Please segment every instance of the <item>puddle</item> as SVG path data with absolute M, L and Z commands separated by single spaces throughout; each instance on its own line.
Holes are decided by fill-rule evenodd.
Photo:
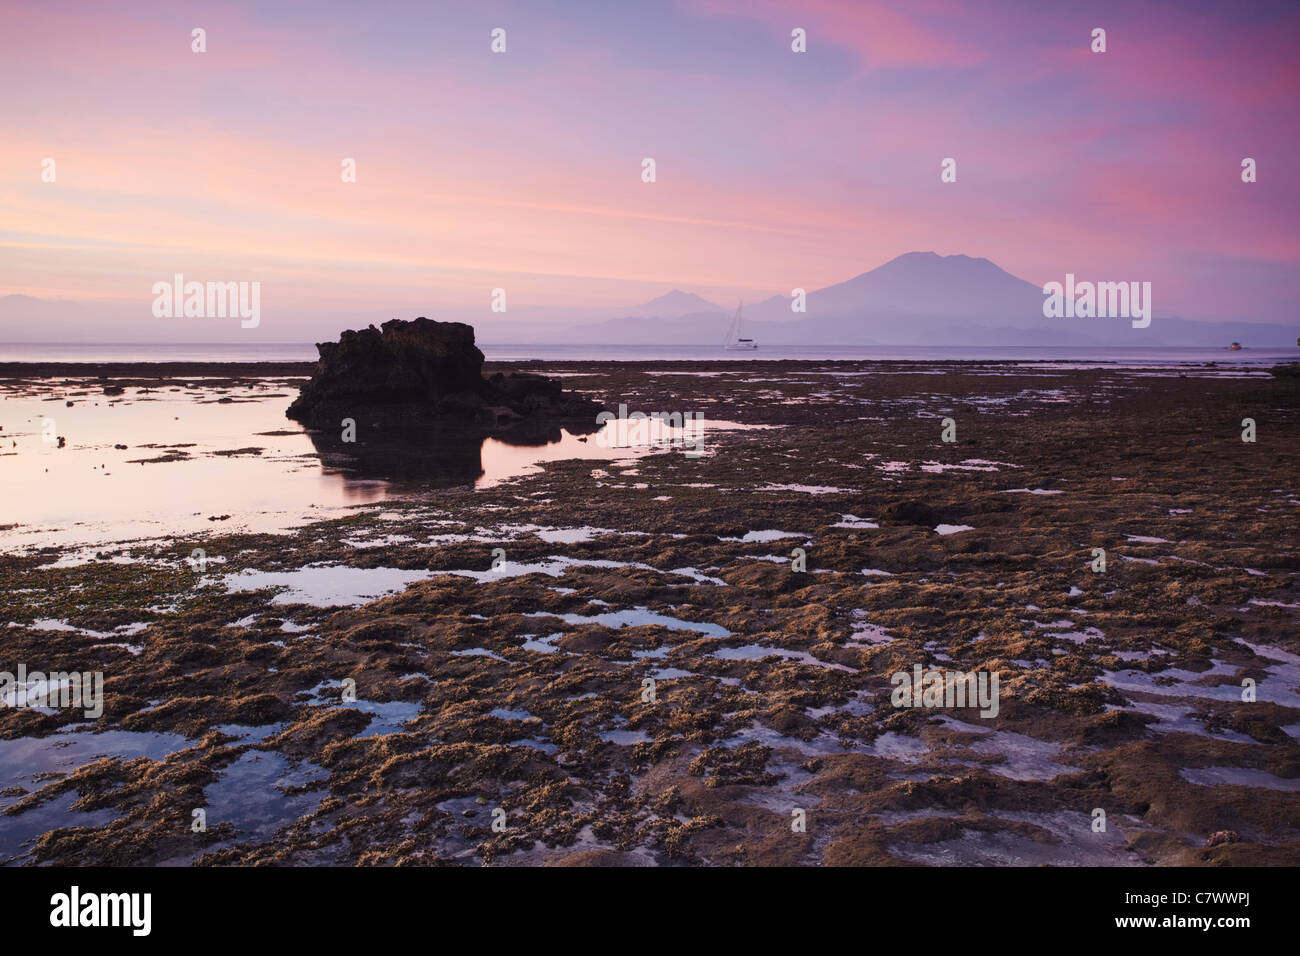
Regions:
M 454 656 L 483 656 L 491 658 L 498 661 L 508 662 L 505 658 L 494 652 L 488 649 L 480 647 L 461 650 L 454 650 L 449 653 Z
M 656 669 L 652 671 L 650 676 L 657 680 L 666 680 L 696 676 L 694 672 L 678 668 L 668 667 Z
M 841 745 L 833 735 L 822 733 L 809 742 L 797 737 L 785 736 L 770 728 L 754 722 L 749 726 L 738 731 L 722 743 L 728 747 L 735 747 L 754 742 L 776 749 L 787 748 L 809 755 L 845 754 L 850 749 Z
M 394 701 L 390 702 L 378 702 L 360 699 L 341 705 L 374 715 L 371 721 L 357 736 L 361 738 L 379 736 L 401 732 L 406 724 L 417 717 L 421 710 L 421 704 L 417 702 Z
M 878 529 L 880 525 L 867 519 L 861 518 L 851 514 L 843 514 L 840 521 L 830 527 L 853 529 Z
M 538 740 L 534 738 L 522 738 L 508 742 L 508 746 L 520 746 L 540 751 L 549 755 L 557 752 L 559 748 L 553 743 Z
M 721 648 L 713 652 L 714 657 L 725 660 L 759 660 L 774 656 L 819 667 L 851 672 L 855 672 L 853 668 L 819 659 L 807 652 L 782 648 L 751 644 L 738 647 Z
M 1165 704 L 1131 698 L 1129 708 L 1120 708 L 1108 705 L 1107 709 L 1126 709 L 1158 717 L 1159 721 L 1147 725 L 1150 730 L 1159 733 L 1186 733 L 1208 738 L 1248 744 L 1257 743 L 1254 739 L 1244 734 L 1231 730 L 1209 731 L 1203 723 L 1189 714 L 1189 704 Z
M 940 474 L 951 471 L 964 471 L 995 472 L 1000 470 L 998 466 L 975 460 L 967 460 L 957 464 L 952 464 L 929 461 L 921 463 L 919 467 L 922 472 Z
M 847 703 L 830 705 L 807 709 L 808 716 L 819 721 L 823 718 L 835 714 L 847 714 L 851 716 L 864 716 L 874 712 L 875 708 L 869 691 L 857 691 Z
M 743 537 L 720 537 L 719 540 L 726 541 L 748 543 L 762 543 L 789 538 L 808 538 L 805 534 L 798 532 L 792 532 L 776 530 L 759 530 L 747 532 Z
M 676 450 L 689 456 L 712 453 L 708 440 L 709 432 L 771 428 L 719 420 L 693 419 L 689 428 L 668 426 L 656 420 L 651 426 L 639 427 L 636 421 L 612 419 L 591 434 L 579 435 L 560 428 L 560 439 L 541 445 L 516 445 L 494 438 L 485 438 L 479 451 L 483 473 L 473 482 L 476 489 L 491 489 L 510 479 L 541 472 L 545 463 L 574 459 L 634 463 L 636 459 L 647 454 Z
M 681 568 L 664 571 L 644 563 L 598 559 L 572 558 L 560 556 L 549 556 L 539 561 L 531 562 L 505 562 L 497 568 L 484 570 L 460 569 L 424 572 L 424 578 L 441 573 L 471 578 L 482 583 L 507 578 L 539 573 L 554 577 L 561 577 L 567 569 L 574 567 L 587 567 L 616 569 L 631 568 L 650 571 L 659 574 L 676 574 L 692 578 L 698 583 L 724 585 L 726 581 L 706 575 L 694 568 Z
M 852 633 L 847 643 L 851 645 L 862 645 L 877 646 L 892 643 L 894 639 L 882 626 L 860 619 L 865 617 L 865 612 L 855 610 L 853 614 Z
M 527 638 L 521 646 L 523 649 L 535 651 L 543 653 L 558 653 L 560 649 L 554 646 L 554 641 L 563 636 L 563 632 L 555 632 L 542 638 L 538 638 L 532 635 L 528 635 Z
M 359 606 L 389 595 L 401 592 L 410 584 L 430 577 L 437 572 L 383 568 L 358 568 L 334 565 L 317 565 L 290 571 L 265 571 L 247 570 L 225 577 L 223 582 L 230 593 L 272 588 L 284 588 L 270 602 L 275 605 L 306 604 L 320 607 Z
M 1241 702 L 1242 687 L 1239 681 L 1211 685 L 1198 682 L 1204 679 L 1236 674 L 1238 667 L 1213 660 L 1213 666 L 1207 671 L 1199 673 L 1178 668 L 1170 668 L 1150 674 L 1137 670 L 1103 671 L 1100 680 L 1122 691 L 1133 691 L 1168 697 L 1182 697 L 1203 698 L 1233 702 Z M 1256 682 L 1255 694 L 1258 701 L 1300 708 L 1300 665 L 1287 663 L 1269 665 L 1263 664 L 1269 676 Z M 1253 648 L 1264 658 L 1287 653 L 1255 644 Z M 1172 683 L 1156 682 L 1172 678 Z
M 818 486 L 798 484 L 769 484 L 757 486 L 756 491 L 788 491 L 813 495 L 848 493 L 851 490 L 830 486 Z
M 603 741 L 623 746 L 629 746 L 650 741 L 654 738 L 644 731 L 636 730 L 618 729 L 601 732 L 598 737 Z
M 536 533 L 541 540 L 554 544 L 566 544 L 588 542 L 601 535 L 616 534 L 621 533 L 610 529 L 587 527 L 578 527 L 576 528 L 549 528 L 539 529 Z
M 157 761 L 194 745 L 185 736 L 166 733 L 112 731 L 96 734 L 84 729 L 75 729 L 42 737 L 0 740 L 0 791 L 17 785 L 32 793 L 51 781 L 35 779 L 38 774 L 54 772 L 68 773 L 104 757 L 116 757 L 127 760 L 145 757 Z M 15 816 L 0 815 L 0 861 L 22 854 L 26 843 L 49 831 L 63 827 L 98 826 L 118 818 L 118 813 L 111 809 L 88 812 L 73 811 L 70 807 L 81 798 L 73 791 Z M 21 796 L 0 797 L 0 810 L 15 805 Z
M 518 710 L 503 708 L 495 708 L 489 711 L 489 715 L 495 717 L 505 720 L 517 720 L 521 721 L 534 720 L 539 719 L 526 710 Z
M 859 749 L 874 756 L 906 762 L 918 762 L 929 750 L 928 745 L 921 739 L 892 731 L 888 731 L 879 735 L 868 745 Z
M 595 623 L 614 628 L 629 626 L 660 626 L 668 629 L 695 632 L 706 636 L 721 638 L 729 636 L 729 632 L 718 625 L 683 620 L 649 611 L 648 608 L 639 606 L 629 610 L 610 612 L 587 616 L 576 614 L 557 614 L 549 612 L 531 612 L 524 616 L 535 617 L 556 617 L 571 625 L 578 625 Z
M 1050 636 L 1056 638 L 1064 639 L 1076 644 L 1082 644 L 1092 640 L 1099 640 L 1105 637 L 1104 633 L 1095 627 L 1088 627 L 1081 631 L 1070 631 L 1050 634 Z M 1071 626 L 1073 622 L 1066 621 L 1066 626 Z
M 1054 759 L 1061 751 L 1060 745 L 1010 731 L 990 731 L 986 728 L 960 721 L 942 714 L 937 717 L 945 727 L 965 733 L 980 732 L 989 734 L 984 738 L 970 743 L 967 748 L 977 753 L 1001 755 L 1004 759 L 996 763 L 973 763 L 994 774 L 1022 781 L 1045 781 L 1061 774 L 1079 773 L 1081 769 L 1059 763 Z
M 290 788 L 326 780 L 330 774 L 325 769 L 306 761 L 292 761 L 276 752 L 250 750 L 221 772 L 220 778 L 204 790 L 204 805 L 208 828 L 224 823 L 234 824 L 238 832 L 234 838 L 202 849 L 185 860 L 174 860 L 169 863 L 188 862 L 210 852 L 237 844 L 266 842 L 283 827 L 316 810 L 324 796 L 324 789 L 292 794 L 285 792 Z
M 1196 769 L 1182 769 L 1179 774 L 1190 783 L 1203 786 L 1220 786 L 1231 785 L 1291 792 L 1300 792 L 1300 778 L 1281 778 L 1263 771 L 1247 768 L 1209 767 Z
M 288 725 L 282 722 L 258 726 L 248 725 L 239 725 L 233 724 L 216 726 L 217 731 L 239 738 L 243 741 L 261 742 L 281 732 Z
M 1139 855 L 1128 851 L 1127 835 L 1122 820 L 1113 814 L 1104 833 L 1092 832 L 1090 814 L 1074 811 L 1061 811 L 1050 815 L 999 811 L 990 814 L 991 818 L 1027 823 L 1046 831 L 1056 837 L 1055 841 L 1039 840 L 1007 830 L 963 829 L 961 838 L 932 843 L 888 845 L 888 852 L 899 859 L 935 866 L 1104 866 L 1143 865 Z M 916 811 L 917 818 L 950 816 L 939 811 Z

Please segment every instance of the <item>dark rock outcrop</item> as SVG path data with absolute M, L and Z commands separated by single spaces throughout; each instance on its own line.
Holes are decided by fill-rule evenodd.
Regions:
M 359 331 L 344 331 L 337 343 L 318 343 L 319 359 L 315 372 L 287 411 L 287 416 L 311 427 L 337 429 L 345 417 L 374 430 L 405 431 L 430 424 L 467 426 L 493 431 L 516 424 L 534 426 L 556 421 L 589 421 L 593 426 L 602 406 L 581 396 L 564 391 L 557 381 L 525 373 L 482 375 L 483 355 L 474 343 L 474 329 L 465 323 L 437 322 L 423 317 L 410 321 L 394 320 Z

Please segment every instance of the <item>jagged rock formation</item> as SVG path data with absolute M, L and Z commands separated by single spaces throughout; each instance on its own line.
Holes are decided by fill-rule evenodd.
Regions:
M 574 393 L 565 392 L 558 381 L 526 373 L 482 375 L 483 354 L 474 344 L 474 329 L 467 324 L 435 321 L 422 317 L 412 321 L 394 320 L 359 331 L 344 331 L 337 343 L 318 343 L 320 358 L 315 372 L 287 411 L 287 416 L 311 427 L 338 429 L 344 417 L 377 429 L 409 432 L 412 427 L 428 424 L 472 426 L 492 430 L 517 424 L 542 425 L 556 421 L 589 421 L 593 426 L 602 406 Z

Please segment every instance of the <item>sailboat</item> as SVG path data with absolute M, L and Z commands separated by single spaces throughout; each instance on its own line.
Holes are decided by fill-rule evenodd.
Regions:
M 742 337 L 742 303 L 737 309 L 727 333 L 724 348 L 728 350 L 755 350 L 759 347 L 754 339 Z

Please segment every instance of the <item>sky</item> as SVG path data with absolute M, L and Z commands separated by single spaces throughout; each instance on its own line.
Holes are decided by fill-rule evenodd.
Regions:
M 15 3 L 0 3 L 0 293 L 110 304 L 149 323 L 153 284 L 180 272 L 190 281 L 260 281 L 263 319 L 258 335 L 289 342 L 323 316 L 439 314 L 438 309 L 489 309 L 493 289 L 505 288 L 510 308 L 631 306 L 678 287 L 723 303 L 833 285 L 912 250 L 985 257 L 1035 285 L 1065 277 L 1152 281 L 1159 312 L 1189 318 L 1292 322 L 1300 256 L 1298 143 L 1300 4 L 1090 3 L 805 0 L 676 0 L 496 3 Z M 111 342 L 116 328 L 92 308 L 74 319 L 88 336 Z M 1257 161 L 1257 182 L 1242 183 L 1243 158 Z M 956 182 L 940 182 L 941 161 L 956 160 Z M 793 28 L 806 30 L 806 53 L 791 51 Z M 1106 29 L 1106 53 L 1090 50 L 1096 27 Z M 505 29 L 506 52 L 491 52 L 493 29 Z M 205 30 L 206 53 L 192 52 L 193 29 Z M 356 160 L 356 182 L 342 181 L 346 158 Z M 642 181 L 644 158 L 655 160 L 655 182 Z M 54 160 L 55 181 L 41 181 L 45 159 Z

